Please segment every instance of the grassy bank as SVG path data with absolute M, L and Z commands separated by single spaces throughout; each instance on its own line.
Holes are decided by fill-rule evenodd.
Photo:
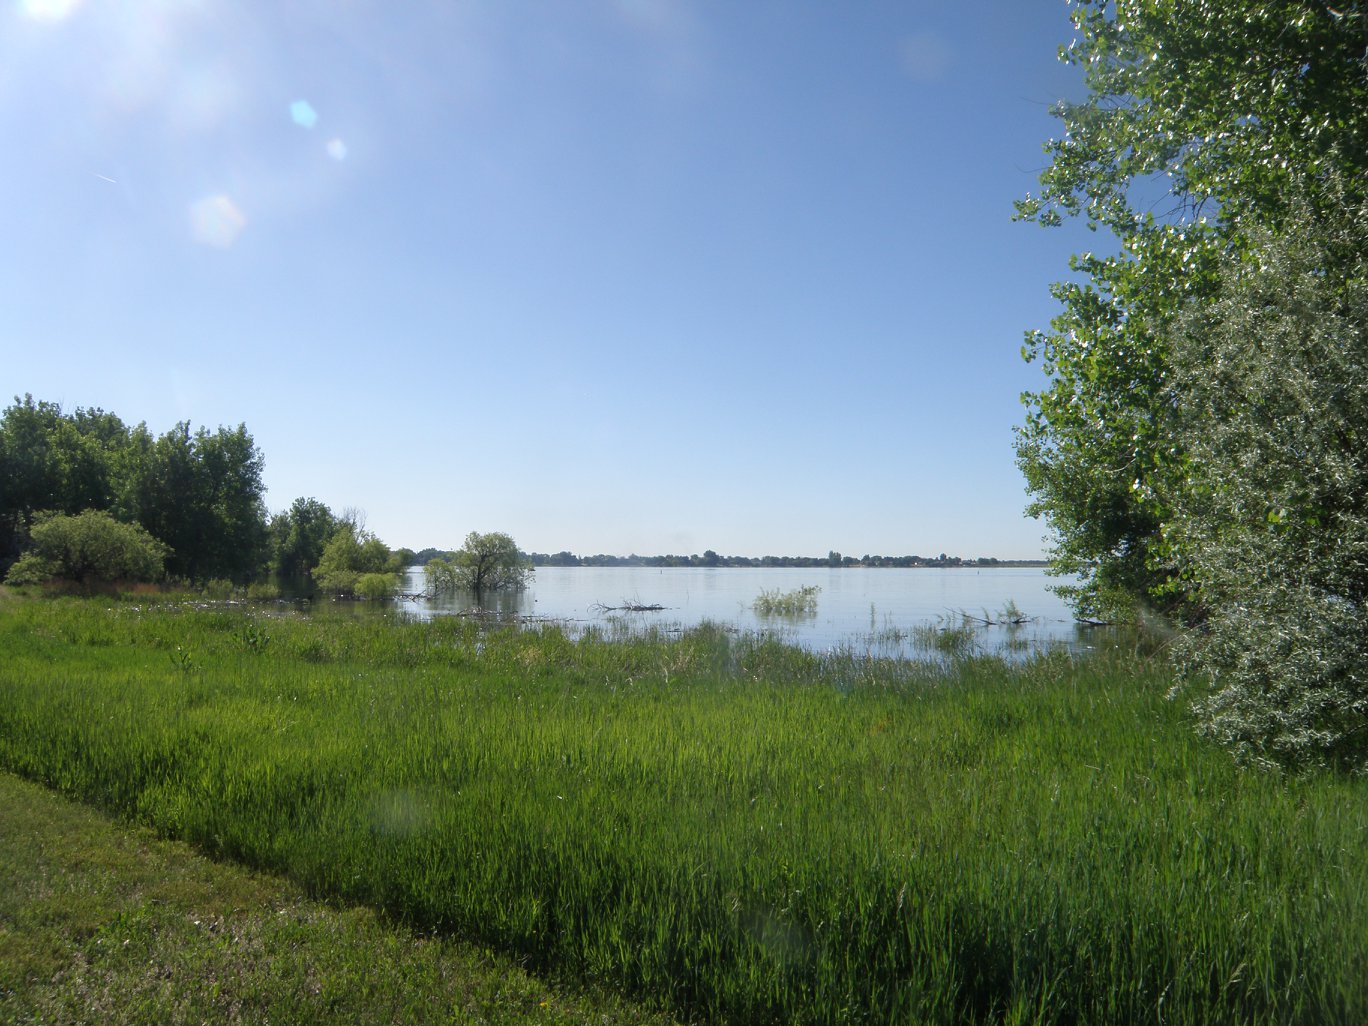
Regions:
M 628 991 L 692 1017 L 734 1022 L 1353 1023 L 1368 1017 L 1368 798 L 1360 784 L 1322 776 L 1285 781 L 1242 773 L 1194 740 L 1161 669 L 1138 659 L 1042 659 L 1014 669 L 988 660 L 942 669 L 811 654 L 706 628 L 677 639 L 570 640 L 554 628 L 483 635 L 464 622 L 307 621 L 220 609 L 65 601 L 7 604 L 0 615 L 0 764 L 241 862 L 288 874 L 311 893 L 381 907 L 420 930 L 435 929 Z
M 508 960 L 462 943 L 417 934 L 385 921 L 372 910 L 335 908 L 309 899 L 292 883 L 203 858 L 183 844 L 161 840 L 145 829 L 112 823 L 100 813 L 0 772 L 0 1023 L 100 1023 L 106 1026 L 290 1023 L 328 1024 L 477 1023 L 493 1026 L 614 1026 L 671 1020 L 653 1019 L 609 996 L 585 997 L 547 986 Z

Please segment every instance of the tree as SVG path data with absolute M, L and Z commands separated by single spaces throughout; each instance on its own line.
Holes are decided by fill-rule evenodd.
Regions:
M 465 590 L 480 596 L 488 592 L 500 590 L 520 590 L 525 587 L 533 571 L 509 535 L 496 532 L 485 534 L 472 532 L 466 537 L 464 545 L 450 560 L 435 558 L 428 563 L 426 569 L 428 588 L 435 593 Z
M 298 581 L 308 577 L 321 560 L 325 547 L 340 525 L 340 521 L 325 504 L 316 499 L 299 497 L 288 508 L 271 519 L 272 571 L 285 579 Z
M 1063 309 L 1047 331 L 1029 333 L 1023 355 L 1040 362 L 1050 382 L 1025 398 L 1028 416 L 1017 437 L 1017 454 L 1032 497 L 1029 512 L 1045 518 L 1053 533 L 1055 570 L 1082 578 L 1070 592 L 1081 614 L 1107 616 L 1141 603 L 1180 613 L 1189 592 L 1178 584 L 1165 532 L 1187 468 L 1182 435 L 1167 397 L 1171 371 L 1169 328 L 1181 311 L 1212 301 L 1220 287 L 1222 259 L 1248 259 L 1253 233 L 1285 228 L 1300 203 L 1321 214 L 1343 200 L 1326 183 L 1338 177 L 1351 203 L 1368 188 L 1362 169 L 1368 146 L 1368 68 L 1365 64 L 1365 11 L 1357 0 L 1332 5 L 1316 0 L 1074 0 L 1071 10 L 1078 38 L 1060 57 L 1084 69 L 1089 95 L 1083 102 L 1058 105 L 1065 134 L 1045 146 L 1051 162 L 1041 176 L 1041 192 L 1018 203 L 1018 216 L 1049 226 L 1075 216 L 1116 236 L 1113 255 L 1079 254 L 1070 263 L 1076 277 L 1052 288 Z
M 1368 772 L 1368 203 L 1321 215 L 1308 211 L 1280 237 L 1266 233 L 1252 238 L 1255 259 L 1223 261 L 1217 298 L 1177 318 L 1168 339 L 1173 376 L 1168 391 L 1187 461 L 1184 485 L 1171 498 L 1174 511 L 1165 534 L 1173 568 L 1206 618 L 1201 630 L 1188 633 L 1182 649 L 1191 676 L 1210 685 L 1196 703 L 1202 729 L 1247 761 L 1288 766 L 1328 765 Z
M 36 402 L 30 394 L 21 400 L 17 398 L 0 418 L 0 569 L 10 564 L 27 544 L 29 529 L 39 511 L 77 514 L 86 509 L 111 509 L 124 464 L 123 454 L 129 445 L 129 431 L 118 418 L 99 409 L 78 409 L 68 417 L 56 403 Z
M 133 466 L 121 505 L 129 516 L 173 548 L 167 567 L 168 573 L 197 582 L 223 577 L 242 584 L 263 574 L 269 559 L 269 541 L 262 479 L 263 460 L 244 425 L 211 433 L 204 427 L 192 434 L 188 422 L 183 422 L 153 442 L 144 425 L 133 431 Z
M 89 510 L 79 514 L 41 513 L 35 517 L 31 530 L 32 546 L 10 569 L 6 579 L 9 584 L 28 584 L 60 579 L 88 586 L 97 583 L 156 581 L 161 578 L 168 549 L 139 526 L 119 522 L 104 511 Z
M 381 540 L 351 520 L 346 520 L 335 532 L 325 547 L 313 575 L 319 587 L 327 591 L 346 596 L 357 594 L 358 586 L 363 579 L 375 575 L 389 575 L 394 589 L 398 583 L 390 552 Z M 378 581 L 368 580 L 365 590 L 369 596 L 379 592 Z

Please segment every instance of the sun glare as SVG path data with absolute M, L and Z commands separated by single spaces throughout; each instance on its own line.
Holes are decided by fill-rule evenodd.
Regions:
M 20 0 L 19 9 L 26 16 L 36 21 L 61 21 L 70 16 L 80 4 L 82 0 Z

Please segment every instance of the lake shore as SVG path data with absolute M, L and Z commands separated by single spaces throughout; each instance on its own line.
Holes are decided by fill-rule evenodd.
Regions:
M 940 666 L 807 651 L 769 639 L 701 627 L 670 638 L 572 638 L 555 626 L 489 632 L 465 620 L 318 619 L 162 602 L 8 601 L 0 609 L 0 764 L 227 860 L 287 876 L 308 893 L 381 910 L 412 929 L 495 949 L 529 967 L 617 989 L 686 1018 L 719 1022 L 1155 1022 L 1352 1023 L 1368 1011 L 1368 869 L 1356 855 L 1368 828 L 1368 798 L 1356 782 L 1325 775 L 1283 779 L 1243 772 L 1195 737 L 1165 665 L 1135 653 L 1041 656 L 1018 665 L 970 656 Z

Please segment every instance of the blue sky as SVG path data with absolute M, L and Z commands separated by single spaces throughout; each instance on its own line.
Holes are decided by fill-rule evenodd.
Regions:
M 525 550 L 622 553 L 933 554 L 1040 556 L 1044 526 L 1022 516 L 1026 498 L 1011 446 L 1021 392 L 1043 381 L 1019 356 L 1022 334 L 1054 315 L 1048 288 L 1085 237 L 1011 222 L 1011 201 L 1034 187 L 1056 98 L 1081 94 L 1079 75 L 1054 57 L 1071 34 L 1066 3 L 993 0 L 979 3 L 648 0 L 0 0 L 0 393 L 109 410 L 160 433 L 181 419 L 212 428 L 245 422 L 263 453 L 272 510 L 302 495 L 365 512 L 367 526 L 392 546 L 457 546 L 469 530 L 510 532 Z

